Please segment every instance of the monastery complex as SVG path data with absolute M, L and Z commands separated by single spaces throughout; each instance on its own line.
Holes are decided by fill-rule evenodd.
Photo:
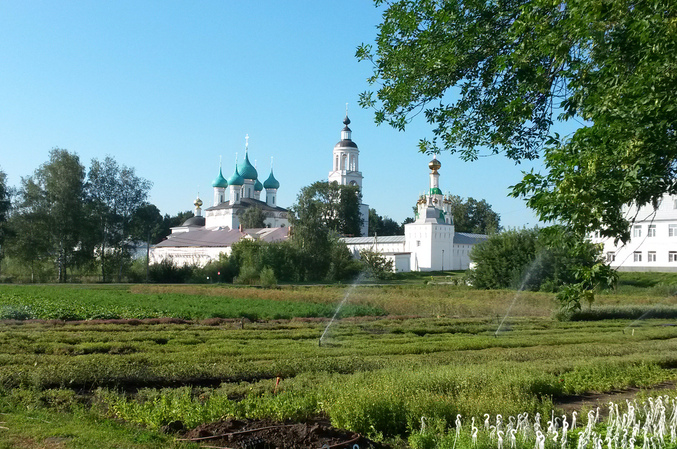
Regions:
M 290 236 L 288 210 L 277 205 L 277 194 L 280 184 L 274 176 L 272 166 L 268 178 L 262 183 L 256 168 L 249 162 L 249 151 L 247 142 L 243 162 L 236 163 L 232 177 L 225 179 L 221 165 L 218 175 L 213 182 L 213 205 L 202 211 L 203 202 L 199 197 L 194 201 L 195 216 L 187 220 L 180 226 L 173 228 L 167 239 L 151 248 L 150 263 L 157 263 L 169 258 L 179 265 L 190 264 L 203 265 L 218 258 L 221 253 L 230 254 L 233 244 L 242 239 L 250 239 L 272 242 L 284 240 Z M 451 211 L 451 202 L 448 195 L 444 195 L 440 187 L 440 162 L 435 157 L 429 164 L 429 186 L 426 194 L 418 199 L 415 222 L 406 224 L 404 235 L 367 237 L 369 209 L 368 204 L 359 204 L 362 218 L 361 237 L 344 237 L 344 241 L 355 257 L 359 257 L 359 250 L 368 249 L 379 252 L 392 261 L 396 271 L 464 270 L 470 265 L 469 253 L 473 245 L 488 238 L 484 235 L 455 232 Z M 363 177 L 359 163 L 359 148 L 352 138 L 349 119 L 346 114 L 340 140 L 334 147 L 332 155 L 332 169 L 328 175 L 329 182 L 357 186 L 362 189 Z M 245 229 L 240 225 L 239 216 L 246 208 L 259 207 L 265 214 L 265 229 Z M 265 199 L 261 198 L 265 189 Z

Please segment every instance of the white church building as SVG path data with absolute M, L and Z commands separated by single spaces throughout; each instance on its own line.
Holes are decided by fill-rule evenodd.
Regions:
M 601 238 L 598 233 L 594 234 L 591 239 L 595 243 L 603 244 L 603 251 L 607 261 L 611 267 L 620 271 L 657 271 L 668 272 L 677 271 L 677 195 L 671 195 L 665 194 L 655 210 L 651 204 L 640 208 L 633 206 L 624 206 L 623 211 L 625 216 L 632 219 L 630 240 L 624 244 L 620 242 L 615 243 L 613 238 Z
M 203 201 L 198 197 L 195 201 L 195 216 L 187 220 L 180 226 L 173 228 L 167 239 L 154 246 L 150 251 L 150 263 L 157 263 L 169 258 L 179 265 L 190 264 L 204 265 L 212 260 L 217 260 L 221 253 L 230 254 L 233 244 L 242 239 L 251 239 L 269 242 L 286 240 L 290 236 L 288 210 L 277 205 L 277 194 L 280 184 L 273 175 L 272 163 L 270 175 L 263 183 L 259 182 L 257 169 L 249 162 L 249 146 L 247 137 L 243 162 L 235 165 L 233 176 L 225 180 L 220 164 L 218 175 L 213 183 L 213 205 L 202 212 Z M 344 237 L 344 241 L 355 257 L 359 257 L 360 250 L 367 249 L 379 252 L 394 262 L 394 269 L 399 272 L 416 271 L 466 270 L 470 263 L 469 253 L 473 245 L 487 239 L 485 235 L 455 232 L 449 196 L 443 195 L 439 182 L 441 163 L 434 157 L 430 162 L 429 189 L 418 201 L 415 221 L 405 225 L 405 235 L 368 237 L 369 205 L 361 203 L 359 208 L 362 218 L 361 237 Z M 359 164 L 359 148 L 352 138 L 350 120 L 346 114 L 340 140 L 334 147 L 332 155 L 332 169 L 328 175 L 328 182 L 357 186 L 362 190 L 364 180 Z M 249 207 L 259 207 L 265 214 L 265 228 L 244 230 L 239 221 L 240 214 Z M 260 198 L 265 188 L 265 201 Z
M 379 252 L 393 262 L 394 270 L 398 272 L 420 271 L 464 270 L 469 268 L 470 262 L 469 252 L 474 245 L 487 239 L 487 235 L 455 232 L 451 210 L 451 202 L 448 196 L 443 195 L 439 182 L 441 164 L 435 157 L 429 162 L 430 176 L 428 192 L 418 199 L 415 221 L 404 225 L 405 234 L 396 236 L 381 236 L 350 238 L 342 239 L 357 258 L 361 250 L 370 250 Z
M 218 175 L 213 182 L 213 205 L 202 212 L 203 201 L 198 197 L 194 202 L 195 214 L 180 226 L 172 228 L 169 237 L 150 249 L 150 263 L 158 263 L 166 259 L 170 259 L 179 265 L 192 264 L 203 266 L 213 260 L 217 260 L 221 253 L 230 254 L 233 244 L 242 239 L 250 239 L 271 242 L 285 240 L 289 237 L 288 210 L 277 205 L 277 194 L 280 184 L 274 176 L 272 166 L 268 177 L 262 184 L 258 178 L 258 172 L 249 159 L 248 135 L 245 146 L 245 155 L 241 164 L 236 162 L 233 175 L 225 180 L 221 164 Z M 263 211 L 265 228 L 245 229 L 240 225 L 240 216 L 247 208 L 256 207 Z M 265 188 L 265 202 L 261 198 L 261 194 Z

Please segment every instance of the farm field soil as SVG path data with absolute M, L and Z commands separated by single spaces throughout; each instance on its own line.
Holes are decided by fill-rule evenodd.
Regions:
M 253 447 L 288 449 L 301 449 L 327 447 L 334 448 L 352 448 L 355 444 L 364 449 L 385 449 L 389 447 L 353 432 L 333 428 L 328 420 L 311 420 L 301 423 L 283 423 L 267 420 L 237 420 L 229 419 L 223 421 L 201 425 L 185 434 L 181 439 L 217 447 L 227 447 L 235 449 Z

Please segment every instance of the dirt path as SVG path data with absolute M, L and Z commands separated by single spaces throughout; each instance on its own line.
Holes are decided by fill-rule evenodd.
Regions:
M 605 393 L 592 393 L 580 395 L 575 395 L 562 398 L 553 401 L 556 408 L 570 414 L 574 411 L 580 412 L 582 408 L 591 409 L 596 407 L 600 407 L 600 415 L 606 416 L 608 412 L 608 402 L 623 402 L 634 399 L 640 391 L 658 391 L 671 389 L 675 389 L 676 381 L 669 381 L 654 386 L 649 389 L 634 387 L 622 390 Z

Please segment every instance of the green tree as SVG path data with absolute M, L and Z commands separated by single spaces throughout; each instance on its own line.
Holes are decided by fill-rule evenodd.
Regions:
M 581 241 L 573 232 L 560 226 L 554 226 L 542 229 L 535 228 L 531 229 L 511 230 L 491 235 L 489 239 L 474 246 L 470 255 L 475 267 L 469 272 L 469 279 L 474 287 L 486 289 L 512 288 L 520 290 L 534 290 L 559 291 L 563 285 L 577 283 L 580 278 L 580 271 L 595 273 L 595 277 L 589 277 L 586 289 L 591 290 L 597 287 L 608 287 L 612 285 L 607 282 L 616 278 L 610 273 L 605 271 L 611 270 L 603 263 L 599 246 L 586 241 Z
M 451 208 L 455 231 L 460 232 L 483 234 L 491 234 L 500 230 L 500 217 L 485 200 L 478 201 L 471 197 L 464 201 L 460 196 L 451 195 Z
M 336 182 L 317 181 L 309 186 L 302 188 L 297 198 L 297 202 L 292 206 L 290 220 L 297 226 L 306 224 L 321 226 L 341 235 L 359 236 L 362 219 L 359 207 L 361 200 L 361 194 L 357 186 L 340 185 Z
M 146 241 L 145 236 L 135 236 L 132 221 L 138 209 L 144 206 L 152 183 L 136 175 L 134 169 L 126 166 L 119 166 L 112 157 L 107 156 L 102 163 L 93 158 L 88 175 L 87 190 L 94 211 L 93 218 L 97 221 L 98 241 L 103 282 L 107 280 L 106 260 L 116 261 L 117 281 L 121 281 L 124 267 L 129 264 L 131 255 L 130 250 L 136 240 Z
M 158 208 L 152 204 L 144 204 L 135 211 L 131 223 L 131 236 L 134 241 L 146 241 L 146 272 L 145 281 L 149 282 L 149 254 L 150 244 L 159 242 L 163 236 L 163 218 Z
M 380 236 L 403 235 L 404 231 L 403 226 L 399 225 L 396 221 L 388 217 L 383 217 L 379 215 L 375 209 L 371 208 L 369 210 L 369 236 L 379 235 Z
M 179 226 L 183 223 L 188 219 L 193 217 L 194 213 L 191 211 L 182 211 L 173 216 L 166 214 L 164 214 L 161 234 L 161 238 L 168 236 L 171 232 L 171 228 Z
M 39 257 L 49 256 L 56 262 L 58 282 L 65 282 L 67 278 L 67 269 L 74 267 L 79 252 L 85 252 L 81 243 L 83 221 L 84 187 L 85 168 L 80 164 L 78 156 L 65 150 L 56 148 L 50 151 L 50 160 L 37 169 L 33 176 L 23 179 L 19 197 L 17 224 L 30 224 L 29 228 L 17 228 L 20 243 L 14 247 L 18 250 L 27 251 L 21 258 L 34 261 Z M 25 235 L 29 229 L 36 231 L 35 235 Z M 40 253 L 35 255 L 35 250 L 29 248 L 33 244 Z
M 7 235 L 8 229 L 6 224 L 11 203 L 10 200 L 10 193 L 9 188 L 6 183 L 6 175 L 0 168 L 0 262 L 2 262 L 5 250 L 5 242 Z
M 363 265 L 363 271 L 371 278 L 382 280 L 391 278 L 393 274 L 393 261 L 388 259 L 379 252 L 370 250 L 360 250 L 360 260 Z
M 480 151 L 501 153 L 517 161 L 545 155 L 546 173 L 527 173 L 512 194 L 523 195 L 543 220 L 558 220 L 582 236 L 593 230 L 627 242 L 630 226 L 620 207 L 626 204 L 656 204 L 664 192 L 677 193 L 675 174 L 677 167 L 677 61 L 674 57 L 677 52 L 677 3 L 671 0 L 640 2 L 629 0 L 577 0 L 569 1 L 523 0 L 500 2 L 425 0 L 388 2 L 374 47 L 362 44 L 357 51 L 358 58 L 373 61 L 374 74 L 369 81 L 381 87 L 376 91 L 361 94 L 361 105 L 376 108 L 376 123 L 386 122 L 402 130 L 413 116 L 421 111 L 433 128 L 433 138 L 420 141 L 420 151 L 431 152 L 443 149 L 459 153 L 463 159 L 474 160 Z M 575 120 L 582 125 L 570 138 L 551 134 L 551 126 L 555 120 Z
M 265 223 L 266 216 L 264 211 L 260 207 L 252 206 L 254 207 L 249 207 L 239 212 L 239 220 L 244 229 L 261 228 L 265 227 Z
M 335 182 L 331 183 L 320 181 L 302 189 L 297 198 L 297 202 L 290 208 L 290 219 L 292 227 L 291 244 L 295 247 L 298 275 L 301 280 L 330 280 L 351 272 L 345 267 L 349 266 L 350 252 L 340 250 L 346 245 L 339 240 L 339 234 L 359 235 L 361 216 L 359 211 L 360 193 L 356 186 L 342 186 Z

